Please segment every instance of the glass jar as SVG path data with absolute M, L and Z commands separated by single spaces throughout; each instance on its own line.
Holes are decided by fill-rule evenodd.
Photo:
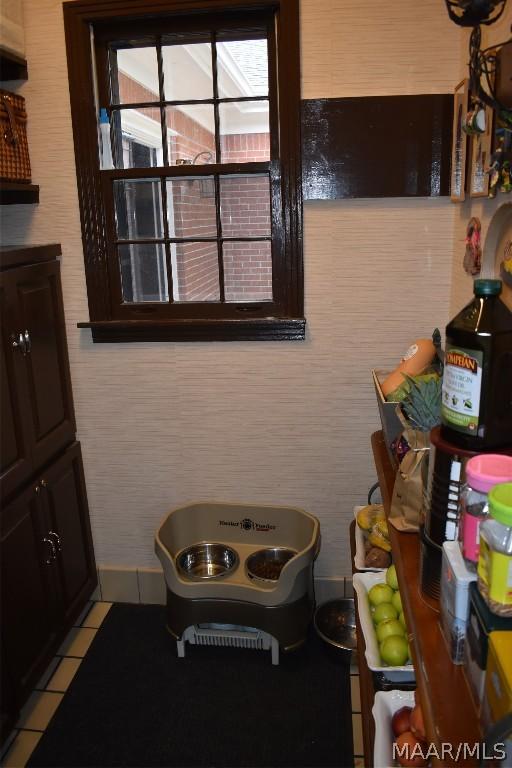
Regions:
M 493 487 L 489 493 L 489 517 L 480 524 L 480 548 L 478 566 L 478 589 L 488 604 L 491 611 L 498 615 L 512 617 L 512 483 L 503 483 Z
M 459 538 L 462 554 L 469 568 L 475 571 L 478 562 L 479 548 L 480 524 L 488 516 L 488 493 L 493 486 L 502 483 L 512 482 L 512 456 L 507 456 L 495 454 L 483 454 L 470 458 L 465 467 L 465 483 L 461 490 L 459 505 Z

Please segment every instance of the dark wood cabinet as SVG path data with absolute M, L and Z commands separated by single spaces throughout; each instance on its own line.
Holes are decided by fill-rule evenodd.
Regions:
M 16 699 L 19 706 L 29 693 L 35 677 L 40 673 L 51 648 L 55 642 L 57 609 L 55 595 L 52 555 L 53 544 L 49 538 L 44 509 L 39 500 L 39 486 L 31 485 L 2 510 L 1 531 L 1 610 L 2 639 L 9 670 L 14 683 Z
M 76 431 L 73 406 L 60 283 L 59 262 L 55 260 L 37 264 L 20 266 L 0 273 L 2 324 L 2 373 L 8 386 L 2 396 L 2 409 L 3 423 L 7 425 L 6 435 L 2 437 L 2 460 L 0 482 L 3 499 L 10 495 L 27 473 L 35 472 L 73 440 Z
M 54 564 L 56 571 L 59 612 L 66 622 L 74 618 L 90 595 L 96 578 L 94 558 L 80 445 L 76 442 L 44 472 L 40 484 L 41 488 L 40 497 L 45 506 L 49 528 L 49 537 L 54 540 L 55 554 Z
M 47 246 L 39 248 L 1 248 L 0 301 L 2 351 L 1 356 L 1 434 L 0 493 L 2 504 L 0 515 L 2 691 L 2 738 L 12 728 L 19 710 L 96 586 L 97 581 L 80 444 L 75 441 L 75 425 L 60 279 L 59 246 Z

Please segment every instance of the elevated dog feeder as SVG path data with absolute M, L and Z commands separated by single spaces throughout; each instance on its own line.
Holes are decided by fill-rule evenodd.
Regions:
M 278 648 L 287 651 L 303 644 L 314 611 L 313 564 L 320 547 L 319 522 L 314 516 L 300 509 L 288 507 L 219 503 L 193 503 L 172 510 L 160 525 L 155 538 L 155 550 L 163 567 L 167 590 L 167 627 L 177 642 L 178 655 L 185 655 L 185 640 L 193 644 L 210 644 L 272 649 L 273 664 L 278 662 Z

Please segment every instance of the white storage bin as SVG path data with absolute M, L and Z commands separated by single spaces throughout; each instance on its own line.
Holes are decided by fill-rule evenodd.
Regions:
M 412 663 L 401 666 L 390 666 L 383 663 L 380 656 L 379 646 L 371 614 L 368 598 L 368 592 L 376 583 L 386 583 L 385 572 L 363 572 L 353 574 L 353 585 L 357 600 L 357 609 L 361 628 L 365 642 L 365 656 L 370 670 L 384 673 L 389 680 L 395 682 L 403 682 L 416 680 Z
M 442 610 L 461 621 L 467 622 L 469 613 L 469 584 L 477 579 L 476 574 L 468 569 L 462 556 L 458 541 L 445 541 L 443 544 L 440 601 Z
M 397 764 L 393 759 L 393 734 L 391 724 L 394 713 L 398 710 L 405 706 L 415 707 L 414 692 L 395 690 L 384 692 L 379 691 L 375 694 L 372 712 L 375 723 L 374 758 L 373 764 L 375 768 L 389 768 Z

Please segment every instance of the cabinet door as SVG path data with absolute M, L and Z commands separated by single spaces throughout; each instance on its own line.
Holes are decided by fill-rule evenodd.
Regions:
M 0 399 L 1 403 L 0 456 L 0 482 L 1 494 L 4 499 L 16 490 L 28 477 L 31 471 L 30 438 L 28 421 L 23 411 L 27 400 L 23 338 L 20 345 L 19 334 L 22 333 L 15 300 L 15 281 L 12 273 L 0 273 L 1 358 L 1 376 Z
M 55 599 L 54 560 L 43 508 L 35 488 L 31 485 L 1 511 L 1 618 L 3 650 L 7 659 L 17 698 L 22 703 L 42 671 L 56 635 L 57 604 Z
M 19 710 L 19 703 L 17 699 L 14 684 L 10 672 L 8 662 L 3 650 L 3 641 L 0 653 L 1 671 L 0 680 L 0 745 L 2 745 L 11 732 L 18 718 Z
M 60 265 L 56 260 L 17 269 L 16 296 L 22 331 L 28 333 L 27 352 L 25 357 L 28 397 L 26 412 L 31 434 L 31 452 L 34 469 L 39 468 L 73 440 L 76 428 L 74 418 L 60 279 Z
M 63 621 L 67 622 L 76 616 L 90 596 L 97 583 L 97 577 L 92 542 L 85 483 L 80 447 L 79 443 L 75 443 L 56 461 L 44 473 L 41 481 L 50 524 L 50 536 L 56 540 L 57 556 L 56 565 L 59 574 L 60 608 L 64 615 Z

